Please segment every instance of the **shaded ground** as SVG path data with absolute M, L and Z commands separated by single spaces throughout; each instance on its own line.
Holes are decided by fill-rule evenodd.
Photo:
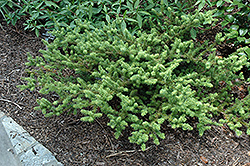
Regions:
M 15 86 L 26 83 L 19 78 L 25 75 L 26 64 L 26 52 L 30 52 L 33 55 L 39 55 L 38 50 L 45 48 L 41 41 L 32 33 L 22 31 L 22 27 L 18 27 L 6 26 L 6 22 L 0 21 L 5 30 L 0 29 L 0 110 L 10 116 L 42 144 L 50 150 L 56 157 L 56 158 L 66 166 L 93 165 L 104 166 L 123 165 L 140 166 L 144 165 L 155 166 L 157 165 L 162 166 L 183 165 L 192 166 L 196 165 L 200 166 L 204 165 L 225 166 L 242 166 L 250 162 L 250 154 L 249 137 L 244 134 L 238 137 L 226 127 L 214 127 L 205 133 L 203 137 L 199 136 L 197 131 L 184 131 L 171 129 L 168 125 L 162 127 L 166 135 L 166 139 L 161 141 L 159 146 L 156 146 L 152 143 L 148 143 L 146 152 L 140 151 L 140 147 L 129 143 L 128 138 L 128 132 L 125 131 L 122 136 L 117 141 L 113 135 L 114 131 L 109 127 L 106 126 L 108 119 L 104 117 L 93 123 L 87 123 L 79 121 L 80 116 L 69 115 L 62 115 L 55 117 L 45 118 L 41 112 L 33 109 L 36 105 L 36 99 L 42 96 L 35 91 L 31 92 L 27 90 L 21 91 Z

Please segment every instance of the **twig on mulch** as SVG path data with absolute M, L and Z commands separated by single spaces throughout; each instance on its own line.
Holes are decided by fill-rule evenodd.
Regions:
M 60 128 L 60 129 L 55 136 L 55 139 L 57 137 L 62 130 L 62 128 Z
M 233 164 L 233 166 L 236 166 L 238 161 L 240 158 L 241 157 L 237 158 Z
M 111 155 L 106 156 L 106 158 L 108 158 L 120 155 L 124 155 L 126 153 L 132 153 L 137 151 L 138 152 L 143 151 L 141 150 L 128 150 L 124 151 L 121 151 L 117 153 L 109 154 Z M 151 145 L 150 147 L 146 148 L 145 151 L 146 151 L 152 147 Z
M 21 109 L 23 108 L 16 103 L 6 99 L 0 99 L 0 101 L 3 101 L 11 103 L 15 105 L 20 109 Z
M 15 30 L 9 26 L 10 29 L 15 32 L 21 35 L 22 36 L 23 36 L 29 39 L 35 40 L 39 38 L 40 37 L 30 37 L 26 35 L 25 35 L 18 31 L 16 27 L 15 26 L 16 30 Z
M 5 33 L 6 31 L 3 27 L 1 23 L 0 26 L 1 28 Z
M 115 151 L 114 148 L 114 147 L 110 138 L 105 135 L 104 135 L 109 141 L 111 145 L 111 146 L 113 153 Z M 107 132 L 105 133 L 108 133 L 102 125 L 97 119 L 95 119 L 96 121 L 102 128 L 103 129 Z

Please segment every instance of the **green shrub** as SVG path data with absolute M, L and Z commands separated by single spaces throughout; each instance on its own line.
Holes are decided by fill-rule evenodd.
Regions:
M 214 14 L 216 15 L 215 16 L 222 18 L 223 20 L 221 23 L 222 27 L 224 27 L 224 29 L 225 33 L 229 33 L 231 34 L 228 42 L 233 43 L 237 46 L 241 44 L 245 45 L 250 44 L 250 2 L 248 1 L 242 0 L 226 1 L 228 2 L 227 6 L 223 0 L 218 0 L 216 4 L 218 8 L 218 12 Z M 231 27 L 226 28 L 225 25 L 229 25 Z
M 54 100 L 43 98 L 37 101 L 39 105 L 36 109 L 41 110 L 46 116 L 59 115 L 64 112 L 73 113 L 81 112 L 83 116 L 81 120 L 91 122 L 105 114 L 110 120 L 108 124 L 112 128 L 116 130 L 115 137 L 119 137 L 124 129 L 129 126 L 133 129 L 129 138 L 130 142 L 140 144 L 142 149 L 146 147 L 145 143 L 151 138 L 159 145 L 159 138 L 164 139 L 165 135 L 161 131 L 161 125 L 165 122 L 170 123 L 173 128 L 180 128 L 191 131 L 194 127 L 198 129 L 201 135 L 212 125 L 220 125 L 227 124 L 240 135 L 240 125 L 249 126 L 245 120 L 249 119 L 249 99 L 248 95 L 244 100 L 235 100 L 230 91 L 233 84 L 232 80 L 244 77 L 234 74 L 247 64 L 246 54 L 240 49 L 226 58 L 217 58 L 214 46 L 227 38 L 220 33 L 216 37 L 216 42 L 210 46 L 207 41 L 201 45 L 193 41 L 190 34 L 191 28 L 214 22 L 216 20 L 212 18 L 213 11 L 182 14 L 168 7 L 164 9 L 168 16 L 163 12 L 159 18 L 162 22 L 152 22 L 152 26 L 145 25 L 149 30 L 145 31 L 138 31 L 134 33 L 121 26 L 121 20 L 116 19 L 111 23 L 102 22 L 102 26 L 93 27 L 93 22 L 78 22 L 73 30 L 70 26 L 66 28 L 60 28 L 51 33 L 57 38 L 50 44 L 44 40 L 48 50 L 41 50 L 43 57 L 33 57 L 29 56 L 27 65 L 39 68 L 27 71 L 31 76 L 24 78 L 28 85 L 21 85 L 21 89 L 31 89 L 40 88 L 40 94 L 57 94 L 58 98 Z M 217 115 L 225 115 L 220 121 L 216 120 Z M 220 87 L 219 81 L 225 81 L 225 86 Z
M 209 9 L 206 7 L 217 7 L 217 11 L 213 16 L 217 18 L 221 18 L 222 20 L 223 21 L 219 24 L 224 28 L 224 33 L 228 34 L 228 41 L 226 42 L 236 46 L 243 45 L 249 45 L 250 43 L 250 2 L 245 0 L 232 0 L 234 1 L 228 0 L 198 0 L 195 5 L 199 4 L 198 9 L 200 10 L 204 8 L 205 7 L 204 11 L 205 10 Z
M 81 0 L 32 0 L 11 0 L 0 0 L 0 11 L 8 23 L 16 24 L 16 21 L 22 17 L 26 18 L 25 24 L 25 29 L 35 30 L 37 36 L 39 36 L 39 30 L 43 28 L 49 29 L 53 29 L 58 26 L 69 27 L 73 28 L 77 25 L 75 20 L 87 21 L 91 22 L 94 27 L 102 26 L 103 21 L 110 23 L 116 20 L 120 20 L 119 26 L 124 29 L 127 28 L 130 32 L 135 33 L 138 29 L 145 28 L 144 30 L 151 29 L 151 26 L 157 26 L 156 22 L 163 23 L 163 16 L 167 17 L 171 14 L 166 11 L 166 7 L 174 7 L 175 11 L 174 11 L 179 17 L 181 13 L 186 13 L 192 7 L 193 3 L 191 2 L 181 1 L 151 0 L 147 1 L 133 0 L 93 0 L 91 1 Z

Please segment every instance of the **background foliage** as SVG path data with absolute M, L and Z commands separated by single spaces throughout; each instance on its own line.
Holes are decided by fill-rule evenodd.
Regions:
M 165 0 L 160 1 L 154 0 L 145 1 L 135 0 L 115 0 L 111 1 L 107 0 L 94 0 L 90 1 L 82 0 L 55 0 L 51 1 L 45 0 L 5 0 L 0 2 L 0 11 L 8 23 L 15 25 L 16 21 L 22 17 L 26 17 L 25 29 L 35 30 L 38 37 L 39 35 L 38 31 L 42 28 L 55 28 L 55 25 L 65 27 L 69 25 L 73 29 L 76 25 L 76 20 L 88 20 L 96 26 L 101 26 L 103 21 L 110 23 L 116 20 L 120 20 L 120 25 L 122 29 L 126 28 L 131 31 L 135 31 L 142 28 L 143 24 L 146 25 L 144 30 L 150 29 L 151 26 L 157 26 L 156 22 L 162 22 L 164 17 L 162 15 L 165 7 L 173 7 L 177 12 L 173 12 L 179 16 L 180 14 L 186 12 L 193 7 L 193 1 L 173 1 L 173 2 Z M 163 13 L 167 16 L 171 13 Z

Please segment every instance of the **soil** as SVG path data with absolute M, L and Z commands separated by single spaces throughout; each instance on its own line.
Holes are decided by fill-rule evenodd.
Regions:
M 199 166 L 207 165 L 216 166 L 241 166 L 250 164 L 250 154 L 249 137 L 244 133 L 238 138 L 227 126 L 219 127 L 214 127 L 210 130 L 208 130 L 201 138 L 196 130 L 190 131 L 184 131 L 180 129 L 172 129 L 168 124 L 161 128 L 166 135 L 166 139 L 160 141 L 160 145 L 156 146 L 153 142 L 148 142 L 146 151 L 142 152 L 139 146 L 128 142 L 129 133 L 127 129 L 117 141 L 114 137 L 114 131 L 106 125 L 108 120 L 105 116 L 92 123 L 81 122 L 79 115 L 63 115 L 46 118 L 41 112 L 33 109 L 37 105 L 36 99 L 44 97 L 36 91 L 32 91 L 27 90 L 21 91 L 16 86 L 26 83 L 21 79 L 25 74 L 25 69 L 30 68 L 25 65 L 27 61 L 27 51 L 34 56 L 42 55 L 38 51 L 45 48 L 40 38 L 37 38 L 33 32 L 23 31 L 22 22 L 18 22 L 16 27 L 7 24 L 1 18 L 0 22 L 3 28 L 0 28 L 0 110 L 10 116 L 36 139 L 53 153 L 58 160 L 66 166 L 78 166 L 82 165 L 111 166 L 117 165 L 140 166 L 176 166 L 174 165 Z

